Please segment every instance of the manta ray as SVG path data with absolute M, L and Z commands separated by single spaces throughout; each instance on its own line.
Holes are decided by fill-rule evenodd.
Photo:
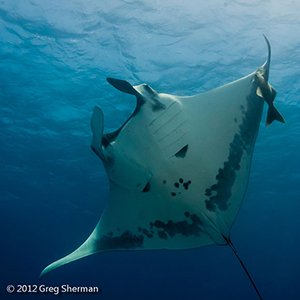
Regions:
M 260 298 L 259 293 L 230 239 L 231 228 L 240 209 L 247 187 L 252 157 L 262 115 L 264 102 L 268 104 L 266 127 L 276 120 L 284 123 L 284 119 L 273 104 L 276 92 L 268 82 L 270 65 L 271 49 L 269 42 L 265 36 L 268 48 L 268 60 L 252 74 L 230 83 L 199 95 L 182 97 L 157 92 L 146 84 L 135 86 L 124 80 L 107 78 L 109 84 L 124 93 L 134 95 L 137 101 L 136 108 L 128 120 L 117 131 L 110 133 L 104 133 L 103 113 L 99 107 L 94 108 L 91 123 L 93 135 L 91 148 L 102 161 L 109 179 L 110 189 L 108 203 L 96 227 L 89 237 L 77 250 L 47 266 L 41 273 L 40 278 L 56 268 L 95 253 L 108 251 L 143 250 L 156 250 L 163 249 L 172 250 L 197 248 L 210 245 L 229 245 L 240 261 Z

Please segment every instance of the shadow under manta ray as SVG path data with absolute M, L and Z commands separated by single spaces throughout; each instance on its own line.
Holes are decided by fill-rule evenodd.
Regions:
M 182 97 L 158 93 L 146 84 L 134 86 L 123 80 L 108 78 L 108 82 L 120 91 L 137 96 L 137 105 L 135 111 L 120 129 L 112 133 L 103 134 L 103 114 L 100 108 L 95 107 L 91 122 L 93 134 L 92 149 L 101 158 L 110 181 L 110 191 L 107 206 L 98 224 L 90 236 L 77 250 L 46 267 L 41 273 L 40 278 L 56 268 L 94 253 L 119 250 L 190 249 L 214 244 L 221 245 L 229 245 L 241 263 L 260 298 L 260 294 L 230 240 L 230 231 L 242 203 L 247 186 L 252 156 L 263 110 L 264 100 L 269 106 L 266 126 L 276 120 L 285 122 L 273 103 L 276 93 L 268 82 L 271 51 L 269 42 L 265 37 L 268 47 L 269 55 L 265 64 L 253 73 L 241 79 L 199 95 Z

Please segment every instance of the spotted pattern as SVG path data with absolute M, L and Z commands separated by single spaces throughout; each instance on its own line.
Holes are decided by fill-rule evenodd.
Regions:
M 100 244 L 96 247 L 99 249 L 107 250 L 122 249 L 133 249 L 142 248 L 142 247 L 144 240 L 144 236 L 141 234 L 137 235 L 127 230 L 126 230 L 119 236 L 114 237 L 112 232 L 109 233 L 101 237 L 101 238 L 98 243 Z
M 229 207 L 228 202 L 232 194 L 231 193 L 232 188 L 236 179 L 237 172 L 240 168 L 240 165 L 243 154 L 251 155 L 258 131 L 260 116 L 255 108 L 255 104 L 259 100 L 254 91 L 257 88 L 254 84 L 253 91 L 249 94 L 255 96 L 247 96 L 247 110 L 242 104 L 240 108 L 243 114 L 243 119 L 242 123 L 239 127 L 239 133 L 236 133 L 230 146 L 228 160 L 224 163 L 223 168 L 220 168 L 218 173 L 216 176 L 217 183 L 206 189 L 205 194 L 208 198 L 205 202 L 207 210 L 215 212 L 218 209 L 225 212 Z
M 179 189 L 179 191 L 173 192 L 171 192 L 171 194 L 173 197 L 177 195 L 177 194 L 180 195 L 181 193 L 181 189 L 179 188 L 183 187 L 186 190 L 188 190 L 190 184 L 192 183 L 191 180 L 189 180 L 185 182 L 183 178 L 179 178 L 178 182 L 176 182 L 174 183 L 174 187 L 177 189 Z
M 140 227 L 138 227 L 138 231 L 141 232 L 141 233 L 149 238 L 153 238 L 154 231 L 152 230 L 150 230 L 150 231 L 144 228 L 144 229 Z
M 153 223 L 154 222 L 150 222 L 150 228 L 157 228 L 158 230 L 158 234 L 159 238 L 163 239 L 172 238 L 176 235 L 179 234 L 187 237 L 193 235 L 198 237 L 201 233 L 203 224 L 200 219 L 196 214 L 190 214 L 189 212 L 185 212 L 184 217 L 189 220 L 185 220 L 176 222 L 170 220 L 166 223 L 163 222 L 159 220 L 157 220 Z

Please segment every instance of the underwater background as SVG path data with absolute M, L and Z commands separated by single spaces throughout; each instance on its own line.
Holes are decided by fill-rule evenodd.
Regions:
M 125 79 L 134 85 L 146 82 L 157 91 L 177 95 L 191 95 L 207 91 L 249 74 L 263 64 L 268 56 L 263 34 L 267 36 L 273 48 L 269 81 L 278 93 L 274 103 L 286 120 L 286 124 L 275 122 L 265 129 L 266 105 L 253 158 L 248 189 L 242 207 L 232 228 L 231 238 L 240 255 L 264 299 L 300 299 L 300 151 L 300 81 L 300 2 L 295 0 L 234 0 L 230 1 L 162 0 L 1 0 L 0 5 L 0 239 L 0 299 L 54 299 L 56 295 L 42 293 L 21 295 L 15 292 L 10 295 L 5 288 L 11 284 L 58 286 L 65 284 L 72 286 L 98 286 L 103 294 L 62 294 L 65 299 L 199 299 L 203 300 L 226 299 L 259 299 L 241 266 L 229 247 L 212 246 L 184 251 L 148 251 L 103 253 L 91 256 L 57 269 L 39 281 L 39 274 L 46 265 L 70 253 L 83 243 L 97 224 L 108 198 L 108 180 L 101 161 L 90 149 L 91 137 L 90 120 L 94 106 L 98 105 L 104 112 L 105 131 L 110 132 L 120 127 L 135 109 L 136 97 L 120 93 L 107 83 L 106 77 Z

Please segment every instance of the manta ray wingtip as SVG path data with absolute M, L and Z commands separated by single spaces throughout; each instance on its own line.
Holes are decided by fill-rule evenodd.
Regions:
M 52 265 L 48 265 L 50 266 L 45 267 L 42 271 L 39 276 L 39 280 L 41 280 L 53 269 L 49 267 Z
M 55 261 L 44 268 L 40 274 L 39 279 L 40 280 L 41 280 L 49 273 L 55 269 L 72 261 L 68 258 L 70 257 L 72 253 L 71 254 L 63 258 L 56 261 Z
M 265 71 L 265 78 L 267 81 L 269 77 L 269 73 L 271 58 L 271 46 L 269 41 L 267 37 L 263 34 L 263 36 L 267 44 L 268 52 L 268 56 L 267 60 L 263 66 L 263 67 Z
M 268 45 L 270 45 L 269 41 L 265 34 L 263 34 L 263 36 L 265 39 Z

